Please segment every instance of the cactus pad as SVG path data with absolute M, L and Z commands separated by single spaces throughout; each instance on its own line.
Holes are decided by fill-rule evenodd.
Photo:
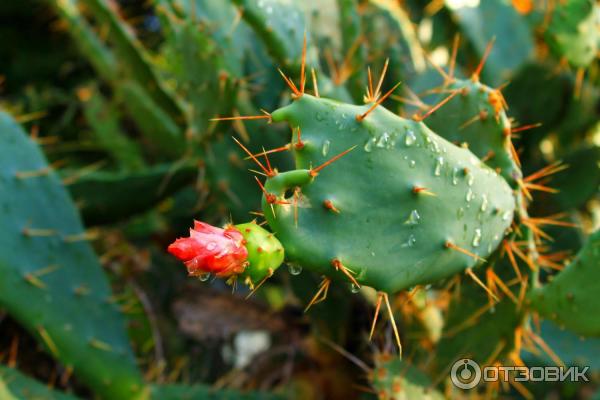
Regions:
M 413 399 L 440 400 L 444 398 L 442 394 L 435 390 L 428 376 L 412 366 L 397 358 L 387 355 L 379 355 L 376 360 L 376 368 L 370 373 L 371 384 L 376 391 L 379 399 L 389 399 L 393 400 L 408 399 Z
M 248 252 L 248 265 L 242 275 L 248 277 L 252 286 L 259 283 L 263 279 L 272 275 L 274 271 L 283 263 L 284 255 L 284 250 L 279 241 L 269 232 L 254 222 L 240 224 L 235 226 L 242 234 L 246 242 L 245 245 Z
M 44 384 L 26 376 L 14 369 L 0 365 L 0 398 L 7 400 L 32 399 L 43 400 L 76 400 L 75 397 L 53 390 Z
M 600 10 L 597 2 L 593 0 L 572 0 L 557 3 L 552 13 L 551 21 L 546 32 L 546 39 L 553 51 L 561 57 L 565 57 L 570 63 L 577 67 L 587 67 L 597 56 L 599 39 L 598 28 L 598 17 Z
M 531 306 L 543 316 L 551 319 L 561 326 L 583 335 L 596 336 L 600 335 L 600 319 L 598 315 L 596 302 L 600 275 L 600 231 L 597 231 L 589 237 L 588 241 L 573 262 L 558 274 L 548 283 L 540 288 L 534 289 L 530 296 Z
M 343 276 L 337 271 L 343 265 L 355 278 L 358 283 L 391 292 L 450 276 L 476 264 L 475 256 L 485 257 L 495 249 L 511 222 L 515 205 L 512 192 L 504 180 L 469 151 L 455 146 L 435 134 L 422 123 L 401 118 L 381 107 L 376 108 L 363 119 L 359 118 L 373 105 L 355 106 L 310 96 L 305 94 L 289 105 L 272 113 L 273 121 L 287 121 L 294 130 L 301 129 L 301 146 L 293 146 L 297 170 L 272 175 L 266 182 L 262 208 L 270 226 L 285 248 L 288 260 L 328 276 Z M 348 153 L 323 169 L 318 168 L 334 156 L 351 149 Z
M 4 249 L 0 255 L 0 304 L 44 344 L 46 349 L 68 367 L 72 367 L 75 374 L 102 396 L 113 399 L 137 398 L 143 390 L 142 377 L 136 366 L 135 358 L 129 344 L 122 315 L 112 300 L 111 290 L 102 268 L 87 239 L 75 207 L 59 179 L 35 144 L 7 114 L 0 113 L 0 186 L 5 194 L 0 199 L 1 223 L 0 248 Z
M 485 160 L 490 167 L 497 170 L 509 183 L 521 178 L 522 174 L 512 147 L 510 122 L 505 112 L 504 100 L 500 91 L 489 87 L 476 80 L 462 80 L 458 79 L 446 86 L 447 91 L 456 91 L 460 92 L 445 105 L 430 116 L 426 121 L 427 126 L 446 139 L 460 145 L 465 143 L 472 152 L 480 158 Z

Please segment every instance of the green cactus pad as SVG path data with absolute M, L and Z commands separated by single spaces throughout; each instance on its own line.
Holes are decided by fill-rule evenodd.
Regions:
M 197 63 L 205 63 L 204 57 L 213 56 L 213 61 L 222 62 L 225 70 L 238 77 L 243 75 L 243 62 L 244 54 L 252 42 L 253 36 L 247 24 L 235 22 L 238 16 L 236 7 L 229 1 L 196 0 L 192 1 L 184 0 L 158 0 L 156 9 L 157 14 L 165 28 L 166 38 L 169 42 L 165 47 L 178 47 L 176 51 L 195 53 L 195 59 Z M 219 54 L 215 57 L 207 52 L 198 53 L 197 48 L 201 43 L 196 44 L 190 40 L 185 43 L 177 43 L 183 27 L 189 24 L 200 28 L 199 35 L 208 35 L 218 45 L 216 51 Z
M 80 207 L 80 212 L 86 224 L 96 225 L 112 223 L 147 211 L 177 191 L 192 183 L 197 175 L 197 167 L 192 163 L 181 163 L 172 165 L 168 164 L 157 165 L 140 172 L 123 172 L 101 171 L 90 173 L 80 177 L 72 184 L 68 186 L 69 191 L 74 200 Z
M 145 102 L 163 110 L 167 117 L 180 124 L 185 120 L 180 105 L 168 88 L 151 62 L 151 57 L 136 36 L 130 25 L 121 17 L 117 4 L 99 0 L 83 0 L 76 2 L 86 6 L 93 12 L 99 30 L 103 31 L 107 41 L 112 47 L 123 71 L 130 79 L 136 82 L 141 92 L 150 97 Z M 59 3 L 67 3 L 58 1 L 58 7 L 64 7 Z
M 294 128 L 300 128 L 303 147 L 294 151 L 297 170 L 278 174 L 268 179 L 265 185 L 267 192 L 276 196 L 277 204 L 271 204 L 263 195 L 263 210 L 270 226 L 285 248 L 288 260 L 315 271 L 334 277 L 343 277 L 331 264 L 337 260 L 353 273 L 358 282 L 382 290 L 393 292 L 421 283 L 430 282 L 450 276 L 476 264 L 475 258 L 447 246 L 453 245 L 484 258 L 495 249 L 512 221 L 515 204 L 511 190 L 504 180 L 467 150 L 455 146 L 435 134 L 422 123 L 403 119 L 379 106 L 359 123 L 356 117 L 366 112 L 370 105 L 356 106 L 310 96 L 305 94 L 290 105 L 272 113 L 273 121 L 286 121 Z M 310 169 L 351 148 L 350 152 L 324 169 L 315 177 L 311 176 Z
M 510 122 L 502 106 L 501 93 L 475 80 L 456 80 L 444 88 L 448 91 L 456 90 L 460 92 L 446 104 L 435 112 L 425 121 L 427 126 L 444 138 L 459 145 L 465 143 L 472 152 L 480 158 L 485 158 L 488 165 L 494 169 L 498 169 L 503 177 L 511 183 L 522 177 L 520 168 L 511 151 L 511 127 Z
M 445 398 L 439 391 L 435 390 L 429 377 L 414 367 L 395 357 L 383 355 L 379 355 L 376 360 L 375 368 L 370 375 L 371 384 L 376 391 L 379 399 L 388 399 L 392 400 L 411 399 L 440 400 Z
M 96 256 L 84 235 L 84 230 L 73 204 L 57 175 L 51 170 L 39 149 L 7 114 L 0 113 L 0 187 L 3 194 L 0 198 L 0 284 L 0 305 L 42 342 L 46 349 L 66 366 L 73 368 L 75 374 L 101 396 L 113 399 L 136 399 L 143 391 L 143 382 L 127 337 L 123 317 L 111 298 L 111 289 Z
M 283 263 L 284 255 L 284 250 L 281 244 L 274 235 L 263 228 L 254 222 L 240 224 L 235 226 L 242 234 L 246 242 L 245 245 L 248 251 L 248 261 L 249 263 L 241 277 L 249 277 L 253 285 L 257 284 L 264 278 L 272 275 L 275 270 Z
M 516 69 L 531 58 L 535 49 L 534 36 L 526 19 L 518 13 L 508 1 L 502 0 L 485 0 L 471 3 L 463 2 L 444 1 L 445 7 L 453 20 L 457 24 L 465 39 L 470 44 L 478 58 L 482 57 L 490 40 L 495 40 L 493 50 L 489 55 L 483 75 L 485 79 L 496 85 L 502 84 L 512 73 Z
M 600 197 L 600 162 L 600 146 L 590 145 L 582 145 L 566 155 L 562 161 L 569 167 L 562 173 L 556 175 L 553 179 L 552 184 L 559 192 L 554 195 L 554 199 L 557 204 L 556 211 L 571 209 L 575 209 L 584 206 L 589 200 Z
M 362 10 L 362 22 L 370 54 L 384 54 L 390 58 L 392 67 L 389 71 L 390 81 L 405 81 L 426 69 L 426 64 L 423 50 L 417 36 L 416 29 L 404 9 L 396 2 L 385 0 L 370 0 L 361 4 Z M 390 40 L 393 36 L 394 40 Z
M 595 374 L 600 371 L 600 358 L 596 355 L 600 354 L 600 338 L 594 337 L 582 337 L 571 331 L 560 328 L 549 320 L 545 320 L 540 323 L 539 335 L 560 360 L 567 366 L 578 366 L 590 368 L 589 375 Z M 521 356 L 524 362 L 528 365 L 548 365 L 553 366 L 557 364 L 549 355 L 543 352 L 533 353 L 524 349 Z
M 145 166 L 145 163 L 139 146 L 132 140 L 127 135 L 122 129 L 120 121 L 121 116 L 119 110 L 113 102 L 109 102 L 101 92 L 96 85 L 91 85 L 81 90 L 80 100 L 82 101 L 84 114 L 90 126 L 94 139 L 111 157 L 116 165 L 124 170 L 139 171 Z
M 77 398 L 51 389 L 46 385 L 22 374 L 18 370 L 0 365 L 0 398 L 4 400 L 19 400 L 24 399 L 47 400 L 75 400 Z
M 570 0 L 563 2 L 558 2 L 555 6 L 552 13 L 551 20 L 545 35 L 546 39 L 549 44 L 551 49 L 560 57 L 564 57 L 573 65 L 577 67 L 586 67 L 597 57 L 598 47 L 600 40 L 598 26 L 598 20 L 600 12 L 600 8 L 595 0 Z
M 290 66 L 294 60 L 300 60 L 300 56 L 302 49 L 302 39 L 305 29 L 304 15 L 294 2 L 278 0 L 230 0 L 235 4 L 243 9 L 243 18 L 253 29 L 257 36 L 265 43 L 270 54 L 275 61 L 283 66 Z
M 532 309 L 538 312 L 545 317 L 551 319 L 559 325 L 582 335 L 591 336 L 600 336 L 600 319 L 597 307 L 597 297 L 600 279 L 600 231 L 596 231 L 590 237 L 573 262 L 560 272 L 548 283 L 539 288 L 534 289 L 529 295 Z
M 357 12 L 359 0 L 336 0 L 339 14 L 339 23 L 342 45 L 342 55 L 347 58 L 349 54 L 353 55 L 349 59 L 349 64 L 354 71 L 349 78 L 348 87 L 355 101 L 361 101 L 364 93 L 364 83 L 366 79 L 366 72 L 363 67 L 366 63 L 366 56 L 367 54 L 366 47 L 361 40 L 363 29 L 360 13 Z

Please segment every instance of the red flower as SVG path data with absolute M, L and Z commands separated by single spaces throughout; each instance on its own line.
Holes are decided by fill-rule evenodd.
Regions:
M 244 239 L 241 233 L 234 227 L 229 227 L 225 229 L 218 228 L 202 222 L 194 221 L 194 228 L 190 230 L 190 237 L 178 239 L 167 248 L 169 252 L 184 262 L 190 275 L 195 276 L 207 273 L 213 273 L 219 277 L 226 277 L 242 273 L 247 265 L 248 252 L 244 245 Z

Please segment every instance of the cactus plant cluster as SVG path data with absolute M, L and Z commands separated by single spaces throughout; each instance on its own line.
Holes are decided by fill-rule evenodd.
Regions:
M 131 4 L 109 0 L 39 0 L 84 63 L 84 77 L 67 89 L 74 109 L 38 122 L 30 88 L 8 90 L 0 120 L 0 308 L 40 344 L 66 379 L 73 375 L 76 382 L 53 391 L 19 372 L 18 341 L 0 356 L 0 398 L 77 398 L 91 395 L 109 399 L 216 398 L 349 398 L 360 388 L 379 399 L 468 397 L 471 393 L 453 386 L 449 371 L 455 361 L 468 357 L 483 366 L 579 363 L 578 349 L 554 351 L 549 344 L 576 333 L 599 356 L 600 319 L 595 311 L 600 263 L 599 216 L 600 210 L 598 4 L 591 0 L 555 2 L 489 0 L 478 2 L 442 1 L 338 0 L 298 2 L 283 0 L 153 0 L 130 10 Z M 243 357 L 257 342 L 230 356 L 249 332 L 216 326 L 212 331 L 240 331 L 220 349 L 201 342 L 203 352 L 180 332 L 198 331 L 192 337 L 202 337 L 207 327 L 183 321 L 180 292 L 194 289 L 206 295 L 233 289 L 247 297 L 247 308 L 260 298 L 282 321 L 268 339 L 280 341 L 249 362 Z M 471 390 L 481 395 L 532 398 L 565 389 L 508 380 L 507 385 L 486 382 Z M 193 311 L 204 324 L 226 322 L 226 300 L 213 301 L 224 308 L 199 307 Z M 69 129 L 55 135 L 48 134 L 69 120 Z M 349 367 L 332 368 L 346 358 Z M 243 325 L 237 312 L 232 326 Z

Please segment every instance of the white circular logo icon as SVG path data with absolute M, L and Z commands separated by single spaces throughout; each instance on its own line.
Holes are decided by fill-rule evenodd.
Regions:
M 479 365 L 474 361 L 470 359 L 459 359 L 453 365 L 451 371 L 451 380 L 456 387 L 463 389 L 472 389 L 480 382 L 482 375 Z

